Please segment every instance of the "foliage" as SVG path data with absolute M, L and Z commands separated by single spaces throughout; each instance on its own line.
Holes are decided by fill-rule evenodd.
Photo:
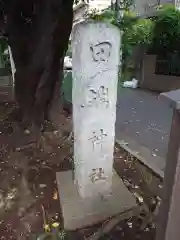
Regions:
M 65 240 L 66 238 L 66 233 L 65 231 L 60 229 L 60 223 L 58 222 L 51 222 L 53 223 L 48 222 L 48 219 L 47 219 L 45 210 L 43 205 L 40 207 L 42 207 L 42 211 L 43 219 L 44 224 L 43 225 L 44 233 L 43 233 L 37 237 L 36 236 L 36 240 Z M 55 199 L 57 198 L 56 193 L 55 195 Z
M 138 19 L 132 23 L 127 21 L 124 24 L 123 32 L 124 32 L 122 40 L 123 48 L 123 54 L 124 58 L 125 58 L 131 55 L 133 48 L 138 44 L 150 45 L 152 42 L 153 37 L 152 32 L 153 32 L 154 24 L 150 19 Z
M 138 44 L 149 45 L 153 44 L 154 51 L 158 54 L 159 52 L 163 53 L 164 52 L 180 52 L 180 11 L 176 9 L 174 5 L 166 4 L 157 8 L 158 13 L 156 18 L 146 19 L 137 18 L 135 13 L 128 10 L 129 9 L 125 10 L 123 18 L 119 22 L 116 17 L 116 12 L 110 9 L 107 10 L 100 14 L 98 14 L 95 12 L 92 13 L 91 18 L 97 20 L 102 20 L 113 24 L 119 27 L 119 29 L 123 31 L 122 44 L 123 58 L 130 56 L 134 47 Z M 129 0 L 124 1 L 127 3 Z M 128 7 L 130 6 L 127 4 Z
M 134 0 L 124 0 L 123 2 L 123 6 L 125 11 L 129 11 L 130 7 L 134 5 Z
M 134 48 L 137 44 L 150 45 L 152 42 L 153 35 L 152 35 L 154 24 L 152 20 L 150 19 L 143 19 L 137 18 L 137 14 L 131 11 L 127 8 L 124 12 L 123 17 L 119 20 L 117 15 L 115 11 L 108 9 L 102 13 L 100 14 L 95 12 L 94 11 L 90 17 L 95 20 L 103 21 L 108 22 L 112 24 L 117 26 L 122 33 L 123 33 L 122 38 L 121 53 L 122 51 L 122 75 L 125 79 L 130 78 L 131 78 L 132 73 L 131 74 L 127 74 L 126 71 L 127 67 L 131 61 L 129 62 L 131 56 Z M 133 72 L 133 62 L 131 68 L 130 72 Z
M 5 38 L 0 38 L 0 54 L 1 60 L 4 66 L 3 66 L 7 71 L 7 75 L 9 70 L 10 73 L 11 68 L 10 63 L 8 51 L 8 46 L 7 42 Z
M 65 233 L 61 232 L 57 232 L 53 233 L 45 233 L 39 236 L 38 237 L 36 240 L 65 240 L 66 238 L 66 237 Z
M 155 20 L 154 32 L 154 36 L 153 40 L 154 50 L 159 53 L 167 52 L 179 52 L 180 54 L 180 45 L 179 47 L 180 39 L 180 11 L 176 9 L 173 5 L 166 5 L 162 6 L 164 7 L 160 7 L 158 11 L 159 13 Z
M 94 10 L 90 13 L 89 14 L 89 18 L 94 20 L 107 22 L 112 24 L 117 25 L 116 20 L 116 18 L 115 11 L 111 10 L 112 9 L 108 9 L 100 13 L 96 10 Z
M 92 18 L 96 20 L 100 20 L 111 23 L 117 26 L 123 32 L 122 41 L 122 49 L 123 65 L 126 61 L 131 55 L 134 48 L 137 44 L 142 44 L 149 47 L 153 48 L 153 52 L 156 54 L 164 54 L 175 53 L 180 54 L 180 11 L 176 9 L 174 5 L 166 4 L 157 8 L 157 16 L 152 18 L 148 19 L 137 18 L 135 13 L 127 9 L 124 13 L 123 17 L 119 22 L 117 19 L 116 12 L 110 9 L 107 10 L 100 14 L 93 13 Z
M 135 24 L 132 25 L 130 29 L 124 29 L 127 31 L 124 31 L 124 36 L 125 40 L 129 42 L 131 45 L 135 45 L 140 43 L 145 44 L 151 44 L 152 42 L 152 37 L 153 39 L 152 33 L 154 25 L 154 23 L 149 19 L 138 19 Z
M 117 26 L 123 33 L 122 42 L 122 46 L 123 58 L 125 58 L 130 55 L 131 55 L 133 48 L 136 44 L 141 44 L 139 43 L 146 44 L 151 44 L 152 40 L 152 32 L 154 24 L 153 23 L 151 19 L 139 19 L 137 18 L 135 13 L 130 11 L 129 10 L 124 12 L 124 14 L 123 18 L 119 21 L 117 20 L 115 11 L 109 9 L 100 14 L 93 12 L 90 17 L 95 20 L 100 20 L 111 23 L 112 24 Z

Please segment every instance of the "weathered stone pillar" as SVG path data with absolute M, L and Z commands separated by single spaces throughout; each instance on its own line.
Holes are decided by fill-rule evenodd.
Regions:
M 75 174 L 75 180 L 78 185 L 79 192 L 82 197 L 94 196 L 107 190 L 108 192 L 111 188 L 112 182 L 112 176 L 114 144 L 116 112 L 116 104 L 117 92 L 120 43 L 120 33 L 118 29 L 110 25 L 103 23 L 85 23 L 77 26 L 74 32 L 72 45 L 73 53 L 73 107 L 74 137 L 75 141 L 74 146 Z
M 57 179 L 64 220 L 64 225 L 66 229 L 72 229 L 80 228 L 97 223 L 117 214 L 127 211 L 137 205 L 135 201 L 113 169 L 113 158 L 115 138 L 116 103 L 117 95 L 118 73 L 120 54 L 120 31 L 116 27 L 106 23 L 93 21 L 77 24 L 74 28 L 72 39 L 73 58 L 72 62 L 73 84 L 73 111 L 74 145 L 74 179 L 72 179 L 72 172 L 57 173 Z

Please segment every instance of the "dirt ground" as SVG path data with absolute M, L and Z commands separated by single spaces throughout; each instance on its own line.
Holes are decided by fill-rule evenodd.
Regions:
M 63 230 L 63 224 L 56 181 L 56 172 L 72 169 L 73 144 L 73 139 L 69 135 L 72 129 L 71 118 L 62 112 L 57 115 L 58 127 L 59 131 L 46 131 L 41 137 L 38 143 L 34 143 L 31 139 L 30 135 L 26 136 L 17 128 L 17 124 L 13 121 L 11 117 L 8 117 L 14 108 L 14 105 L 5 103 L 0 105 L 0 227 L 1 231 L 0 236 L 0 240 L 15 240 L 38 239 L 38 236 L 48 230 L 52 226 L 63 234 L 61 239 L 85 239 L 89 233 L 97 230 L 100 225 L 92 228 L 71 233 L 65 233 Z M 114 165 L 117 172 L 123 180 L 125 184 L 136 198 L 139 204 L 145 204 L 151 213 L 153 212 L 157 204 L 157 197 L 161 193 L 162 185 L 161 181 L 129 154 L 117 146 L 115 148 Z M 130 240 L 140 239 L 153 240 L 155 235 L 155 225 L 152 219 L 145 225 L 143 230 L 139 230 L 145 218 L 142 212 L 142 217 L 134 217 L 125 221 L 120 222 L 108 235 L 102 237 L 101 239 L 115 239 Z

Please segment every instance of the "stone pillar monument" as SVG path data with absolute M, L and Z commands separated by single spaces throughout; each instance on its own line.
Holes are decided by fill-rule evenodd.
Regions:
M 95 24 L 93 23 L 81 24 L 74 29 L 73 40 L 72 44 L 73 54 L 73 111 L 74 137 L 75 141 L 74 146 L 75 176 L 75 181 L 78 186 L 79 194 L 83 197 L 94 196 L 111 190 L 112 180 L 112 176 L 115 128 L 117 91 L 120 50 L 120 33 L 117 28 L 100 22 Z
M 115 138 L 116 104 L 117 97 L 118 71 L 120 62 L 120 52 L 121 38 L 119 29 L 110 24 L 99 22 L 90 21 L 78 24 L 74 27 L 72 35 L 72 56 L 73 91 L 72 95 L 73 103 L 74 153 L 74 182 L 73 186 L 69 186 L 69 194 L 71 189 L 72 193 L 71 196 L 64 190 L 63 181 L 67 186 L 68 179 L 72 178 L 72 174 L 62 176 L 61 172 L 59 176 L 59 190 L 65 221 L 65 227 L 70 228 L 77 228 L 97 222 L 123 211 L 131 206 L 135 206 L 135 201 L 125 187 L 122 182 L 113 169 L 113 158 Z M 74 206 L 70 213 L 70 206 L 68 198 L 72 198 L 72 195 L 76 196 L 73 201 Z M 67 210 L 69 210 L 69 215 L 67 218 Z M 122 198 L 126 198 L 125 202 Z

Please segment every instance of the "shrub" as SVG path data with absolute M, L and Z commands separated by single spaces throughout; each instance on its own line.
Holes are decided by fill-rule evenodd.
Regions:
M 138 44 L 149 45 L 152 43 L 153 36 L 152 34 L 154 26 L 154 24 L 152 20 L 150 19 L 138 19 L 133 23 L 125 28 L 123 36 L 122 41 L 123 46 L 122 46 L 124 58 L 129 57 L 132 53 L 133 48 Z
M 153 47 L 155 52 L 159 54 L 176 52 L 180 53 L 180 45 L 179 47 L 180 39 L 180 11 L 176 9 L 173 5 L 168 4 L 163 6 L 164 7 L 160 7 L 158 11 L 159 13 L 155 20 L 153 38 Z

